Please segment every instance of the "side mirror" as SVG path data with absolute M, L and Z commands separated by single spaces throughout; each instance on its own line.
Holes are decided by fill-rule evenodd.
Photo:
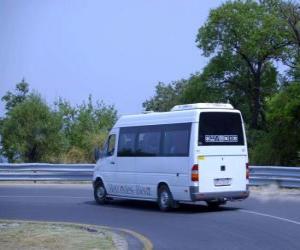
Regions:
M 98 147 L 96 148 L 94 148 L 94 158 L 96 162 L 99 160 L 102 154 L 102 153 Z

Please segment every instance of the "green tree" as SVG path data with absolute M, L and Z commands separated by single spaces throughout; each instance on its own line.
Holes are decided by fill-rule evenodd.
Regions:
M 60 154 L 63 150 L 63 137 L 61 132 L 62 124 L 59 116 L 51 110 L 38 94 L 29 94 L 25 100 L 11 108 L 9 112 L 2 122 L 2 142 L 3 146 L 2 150 L 4 154 L 8 158 L 10 162 L 39 162 L 43 161 L 50 162 Z
M 198 74 L 191 75 L 187 82 L 180 98 L 181 99 L 183 103 L 188 103 L 219 102 L 226 102 L 225 96 L 221 88 L 220 88 L 211 83 L 213 82 L 206 81 L 206 80 L 203 74 L 197 73 Z
M 26 84 L 24 77 L 21 82 L 17 84 L 15 89 L 15 93 L 13 93 L 9 91 L 0 99 L 5 102 L 5 108 L 7 112 L 11 111 L 17 104 L 21 103 L 28 97 L 29 91 L 29 86 L 27 82 Z
M 93 162 L 93 149 L 96 147 L 102 146 L 110 129 L 111 129 L 117 118 L 117 112 L 113 106 L 106 105 L 101 101 L 94 104 L 90 95 L 87 103 L 83 103 L 76 107 L 72 107 L 69 102 L 61 99 L 56 103 L 57 110 L 63 122 L 63 130 L 67 143 L 68 147 L 63 160 L 66 162 Z
M 300 82 L 295 82 L 286 87 L 279 93 L 272 97 L 268 103 L 267 121 L 269 125 L 266 133 L 265 133 L 258 139 L 256 144 L 252 151 L 252 162 L 256 164 L 268 164 L 288 166 L 300 165 L 300 86 Z
M 230 102 L 235 107 L 241 110 L 248 125 L 251 124 L 252 120 L 253 108 L 252 101 L 254 98 L 255 93 L 252 88 L 252 80 L 248 68 L 240 58 L 236 56 L 229 55 L 225 55 L 213 57 L 203 70 L 202 74 L 198 77 L 198 81 L 189 80 L 186 89 L 190 89 L 190 95 L 186 95 L 186 99 L 195 96 L 199 96 L 199 99 L 192 99 L 193 102 L 197 101 L 204 102 L 202 101 L 215 102 Z M 261 105 L 258 123 L 265 124 L 265 100 L 277 91 L 276 82 L 277 70 L 270 64 L 266 64 L 263 72 L 261 76 L 261 87 L 260 91 L 262 102 L 261 100 Z M 186 100 L 188 102 L 192 102 L 187 100 Z
M 210 64 L 218 63 L 218 66 L 208 66 L 216 68 L 216 74 L 219 74 L 220 84 L 225 81 L 229 84 L 230 88 L 238 93 L 248 94 L 251 117 L 250 127 L 256 129 L 261 127 L 264 120 L 264 107 L 266 99 L 264 92 L 265 88 L 270 89 L 274 89 L 276 82 L 268 80 L 264 80 L 268 75 L 276 73 L 272 62 L 279 59 L 286 49 L 287 43 L 285 37 L 288 33 L 286 25 L 262 4 L 256 1 L 250 0 L 244 1 L 230 1 L 225 3 L 218 8 L 211 11 L 208 19 L 204 26 L 199 29 L 196 42 L 198 47 L 203 51 L 203 55 L 208 56 L 213 56 Z M 222 65 L 219 69 L 220 63 Z
M 9 92 L 1 99 L 6 102 L 6 113 L 4 118 L 0 119 L 0 129 L 1 141 L 3 146 L 0 153 L 8 157 L 10 162 L 36 162 L 40 161 L 73 163 L 78 162 L 93 162 L 93 149 L 103 144 L 110 129 L 117 119 L 117 112 L 113 106 L 107 105 L 103 101 L 98 101 L 94 104 L 91 95 L 87 101 L 78 106 L 73 106 L 67 101 L 61 98 L 55 103 L 53 109 L 36 93 L 29 93 L 29 85 L 23 80 L 21 83 L 17 84 L 15 93 Z
M 184 88 L 186 84 L 186 80 L 180 80 L 167 84 L 160 82 L 156 85 L 155 90 L 155 94 L 150 100 L 146 100 L 143 104 L 143 108 L 144 107 L 146 111 L 169 111 L 172 107 L 181 103 L 181 98 Z
M 299 68 L 300 54 L 300 3 L 296 1 L 268 0 L 263 0 L 262 3 L 272 12 L 285 24 L 283 31 L 279 30 L 279 32 L 283 32 L 286 33 L 285 40 L 286 38 L 287 49 L 283 55 L 282 54 L 282 59 L 283 63 L 290 67 L 292 70 L 298 68 Z

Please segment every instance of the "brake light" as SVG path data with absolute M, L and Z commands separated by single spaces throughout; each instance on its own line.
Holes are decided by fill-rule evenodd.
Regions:
M 250 174 L 249 163 L 246 163 L 246 179 L 249 179 Z
M 191 175 L 191 180 L 197 182 L 195 181 L 199 181 L 199 177 L 198 164 L 194 164 L 192 168 Z

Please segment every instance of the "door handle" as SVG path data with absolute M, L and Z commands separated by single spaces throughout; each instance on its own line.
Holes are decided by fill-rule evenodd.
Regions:
M 110 161 L 110 164 L 114 165 L 116 163 L 114 161 Z

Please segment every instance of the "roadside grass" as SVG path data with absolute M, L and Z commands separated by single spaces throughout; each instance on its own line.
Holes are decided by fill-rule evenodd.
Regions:
M 113 233 L 103 228 L 72 224 L 52 223 L 40 223 L 17 221 L 0 221 L 0 248 L 3 249 L 50 250 L 64 249 L 68 250 L 75 249 L 81 250 L 88 249 L 99 249 L 104 250 L 117 249 L 116 244 L 116 237 L 120 242 L 119 236 L 117 236 Z

